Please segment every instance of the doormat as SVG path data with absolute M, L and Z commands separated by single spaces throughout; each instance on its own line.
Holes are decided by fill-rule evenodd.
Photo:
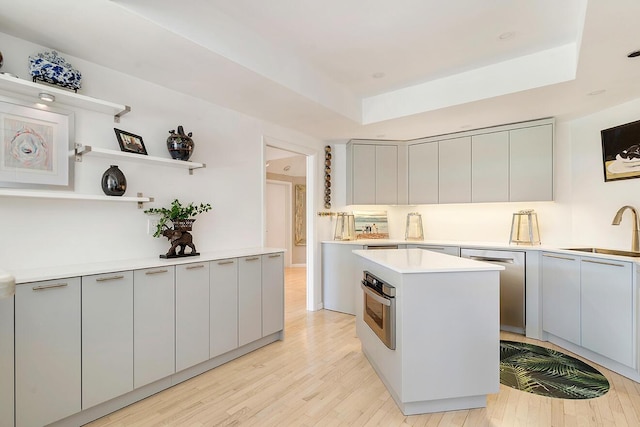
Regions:
M 509 387 L 534 394 L 555 398 L 572 399 L 587 399 L 599 397 L 607 393 L 609 389 L 609 382 L 599 371 L 583 362 L 566 354 L 550 349 L 531 344 L 500 340 L 500 383 Z

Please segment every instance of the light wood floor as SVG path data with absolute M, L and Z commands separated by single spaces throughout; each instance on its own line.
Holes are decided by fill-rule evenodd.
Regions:
M 286 321 L 284 341 L 274 343 L 91 423 L 90 426 L 385 426 L 621 426 L 640 426 L 640 384 L 634 382 L 597 366 L 609 380 L 612 389 L 603 397 L 587 400 L 567 400 L 547 398 L 519 391 L 500 385 L 500 393 L 489 396 L 487 408 L 404 417 L 360 350 L 360 343 L 356 336 L 353 316 L 330 311 L 307 312 L 305 308 L 305 268 L 286 269 Z M 519 335 L 503 334 L 505 339 L 524 340 Z M 555 347 L 551 344 L 535 342 L 540 345 Z

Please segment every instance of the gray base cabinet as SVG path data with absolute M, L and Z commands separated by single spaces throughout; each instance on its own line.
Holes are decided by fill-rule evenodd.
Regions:
M 210 286 L 209 281 L 209 262 L 194 263 L 176 266 L 175 311 L 175 333 L 176 371 L 180 371 L 205 361 L 209 359 L 210 342 L 209 317 L 210 312 L 209 299 Z
M 544 252 L 542 262 L 543 330 L 558 337 L 631 368 L 636 368 L 636 354 L 633 334 L 636 305 L 633 298 L 633 264 L 629 262 Z
M 231 259 L 212 261 L 210 265 L 210 358 L 215 357 L 238 348 L 238 259 Z
M 122 272 L 82 277 L 82 408 L 86 409 L 133 390 L 133 363 L 134 353 L 133 332 L 134 318 L 133 295 L 133 271 Z
M 10 298 L 0 299 L 0 401 L 0 427 L 14 427 L 14 297 Z
M 542 286 L 543 330 L 579 346 L 581 341 L 580 332 L 580 258 L 562 254 L 542 253 Z
M 284 256 L 280 253 L 275 254 L 262 255 L 262 336 L 266 336 L 284 329 Z
M 284 258 L 281 252 L 234 258 L 197 262 L 30 283 L 19 283 L 14 299 L 0 299 L 0 427 L 24 427 L 43 426 L 62 420 L 63 425 L 80 425 L 131 402 L 130 398 L 140 399 L 169 386 L 281 338 L 284 327 Z
M 19 285 L 15 297 L 15 384 L 16 427 L 43 426 L 73 414 L 81 410 L 81 282 L 79 277 Z
M 251 256 L 239 258 L 238 275 L 238 301 L 239 313 L 238 336 L 239 347 L 245 345 L 262 337 L 262 277 L 261 256 Z
M 633 298 L 632 263 L 582 257 L 581 265 L 581 316 L 582 346 L 597 353 L 630 367 L 635 367 L 633 344 L 633 315 L 634 309 Z
M 166 267 L 136 270 L 134 276 L 134 387 L 137 388 L 173 374 L 175 370 L 175 267 L 170 266 Z

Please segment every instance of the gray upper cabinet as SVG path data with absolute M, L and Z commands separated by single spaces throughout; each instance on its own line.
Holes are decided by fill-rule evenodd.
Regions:
M 471 136 L 471 186 L 472 202 L 478 203 L 487 202 L 504 202 L 509 201 L 509 131 L 502 131 Z
M 376 154 L 375 169 L 376 173 L 375 180 L 375 204 L 398 204 L 398 146 L 376 146 Z
M 358 142 L 351 141 L 347 147 L 347 204 L 397 204 L 406 202 L 406 190 L 403 198 L 398 189 L 406 186 L 406 180 L 401 180 L 401 164 L 404 158 L 406 162 L 406 149 L 402 157 L 402 151 L 405 147 L 401 147 L 396 143 L 378 143 L 366 141 Z
M 438 150 L 439 146 L 437 142 L 427 142 L 408 146 L 408 192 L 409 204 L 434 204 L 438 203 Z
M 543 125 L 510 130 L 509 156 L 510 174 L 510 201 L 553 201 L 553 128 L 551 123 Z
M 352 140 L 347 145 L 347 204 L 424 204 L 547 201 L 553 200 L 553 161 L 554 119 L 542 119 L 535 121 L 505 125 L 407 141 Z
M 439 153 L 438 157 L 439 161 L 439 203 L 466 203 L 471 202 L 471 137 L 458 138 L 439 141 Z

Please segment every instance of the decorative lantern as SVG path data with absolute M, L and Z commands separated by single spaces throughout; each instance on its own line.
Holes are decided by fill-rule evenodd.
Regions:
M 407 213 L 406 223 L 405 236 L 405 240 L 411 240 L 420 241 L 424 240 L 423 227 L 421 215 L 417 212 Z
M 334 240 L 355 240 L 355 218 L 353 214 L 344 212 L 338 212 L 337 215 L 336 226 L 334 234 Z
M 513 214 L 510 238 L 510 244 L 527 245 L 540 245 L 540 240 L 537 215 L 532 208 L 527 210 L 522 210 Z

